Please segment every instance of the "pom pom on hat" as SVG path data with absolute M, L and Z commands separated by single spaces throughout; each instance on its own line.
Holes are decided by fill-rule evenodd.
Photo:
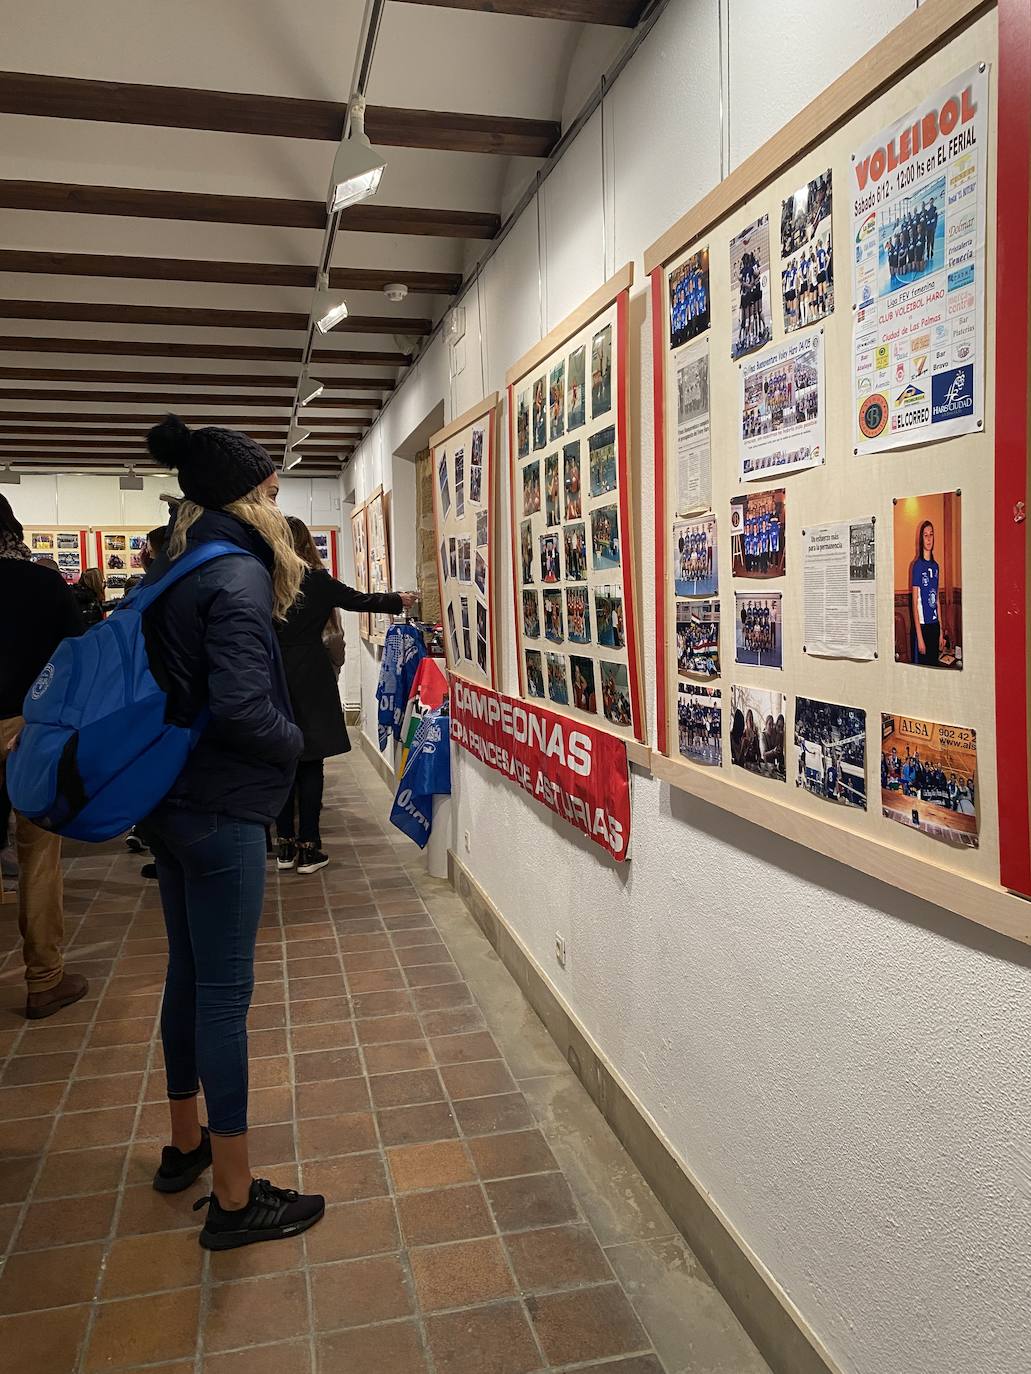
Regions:
M 247 494 L 275 472 L 275 464 L 262 446 L 242 432 L 218 427 L 208 427 L 191 431 L 178 416 L 171 414 L 150 430 L 147 439 L 148 450 L 158 462 L 177 471 L 181 488 L 186 498 L 206 508 L 220 509 Z

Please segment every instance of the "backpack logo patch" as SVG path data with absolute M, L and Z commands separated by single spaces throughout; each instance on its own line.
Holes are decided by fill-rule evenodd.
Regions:
M 43 696 L 52 684 L 55 670 L 52 662 L 48 662 L 38 676 L 31 689 L 31 699 L 37 701 Z

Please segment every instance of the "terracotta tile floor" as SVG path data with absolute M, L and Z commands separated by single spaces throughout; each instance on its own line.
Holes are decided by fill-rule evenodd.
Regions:
M 691 1331 L 684 1324 L 685 1290 L 675 1288 L 687 1249 L 625 1159 L 610 1198 L 600 1156 L 595 1179 L 564 1175 L 557 1154 L 578 1132 L 620 1150 L 589 1102 L 562 1124 L 547 1096 L 581 1091 L 447 884 L 428 879 L 416 849 L 384 824 L 386 795 L 368 763 L 353 756 L 330 771 L 324 838 L 334 863 L 314 878 L 270 872 L 251 1021 L 253 1158 L 261 1173 L 328 1194 L 327 1218 L 303 1238 L 215 1256 L 200 1251 L 192 1203 L 209 1185 L 208 1177 L 179 1197 L 160 1197 L 148 1185 L 166 1128 L 157 1022 L 165 948 L 156 888 L 138 878 L 140 862 L 116 844 L 101 850 L 67 846 L 68 963 L 91 977 L 90 999 L 42 1024 L 25 1024 L 13 908 L 0 907 L 0 1229 L 0 1362 L 6 1374 L 74 1374 L 155 1368 L 170 1374 L 514 1374 L 571 1369 L 619 1374 L 757 1374 L 764 1366 L 697 1266 L 689 1281 L 703 1292 Z M 455 950 L 496 981 L 474 991 Z M 624 1289 L 612 1264 L 656 1279 Z M 667 1246 L 661 1265 L 653 1261 L 656 1238 Z M 718 1354 L 695 1363 L 707 1339 Z

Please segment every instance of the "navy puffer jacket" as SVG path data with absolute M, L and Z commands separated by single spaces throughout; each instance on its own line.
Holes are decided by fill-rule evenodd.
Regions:
M 294 722 L 272 614 L 271 550 L 255 529 L 225 511 L 205 511 L 187 533 L 187 547 L 217 539 L 232 542 L 251 557 L 227 555 L 199 568 L 169 590 L 143 618 L 151 670 L 169 697 L 168 719 L 177 724 L 191 724 L 206 705 L 212 717 L 167 799 L 187 809 L 268 824 L 280 812 L 290 788 L 304 739 Z M 162 576 L 170 564 L 163 551 L 144 579 L 148 583 Z

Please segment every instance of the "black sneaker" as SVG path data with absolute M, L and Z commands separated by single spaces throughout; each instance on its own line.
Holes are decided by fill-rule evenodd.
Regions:
M 230 1211 L 223 1210 L 213 1194 L 196 1202 L 193 1211 L 208 1205 L 207 1219 L 199 1238 L 201 1247 L 211 1250 L 223 1250 L 295 1236 L 307 1230 L 321 1219 L 326 1208 L 323 1195 L 303 1195 L 293 1190 L 276 1188 L 268 1180 L 256 1179 L 251 1183 L 250 1200 L 246 1208 Z
M 304 875 L 313 874 L 329 864 L 329 856 L 324 853 L 315 845 L 299 845 L 297 851 L 297 873 Z
M 149 863 L 142 866 L 140 872 L 140 876 L 145 879 L 157 881 L 157 868 L 155 863 Z
M 128 850 L 134 854 L 142 854 L 148 852 L 148 846 L 134 830 L 128 833 L 125 838 L 125 843 Z
M 161 1164 L 153 1179 L 153 1188 L 162 1193 L 174 1193 L 182 1191 L 188 1187 L 211 1165 L 212 1157 L 208 1128 L 201 1126 L 202 1143 L 193 1151 L 185 1153 L 173 1146 L 165 1146 L 162 1151 Z
M 297 848 L 293 839 L 279 839 L 277 855 L 277 870 L 288 870 L 293 869 L 297 861 Z

